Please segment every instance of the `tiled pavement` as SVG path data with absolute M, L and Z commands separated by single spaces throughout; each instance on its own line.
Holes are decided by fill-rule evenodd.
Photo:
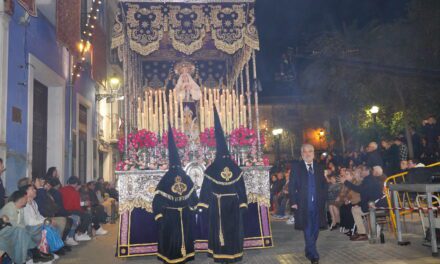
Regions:
M 371 264 L 377 263 L 386 264 L 402 264 L 406 263 L 423 264 L 440 264 L 440 258 L 435 258 L 431 257 L 430 248 L 421 246 L 421 237 L 414 235 L 406 235 L 405 237 L 413 242 L 410 246 L 403 247 L 397 246 L 395 241 L 388 238 L 385 244 L 378 244 L 372 245 L 367 242 L 350 242 L 346 236 L 336 231 L 322 231 L 319 238 L 318 247 L 321 257 L 320 263 L 327 264 L 339 263 L 346 264 L 354 263 Z M 288 226 L 283 222 L 276 222 L 272 224 L 275 247 L 263 250 L 249 250 L 245 251 L 244 260 L 240 263 L 253 264 L 285 264 L 310 263 L 303 255 L 304 242 L 302 232 L 294 231 L 292 226 Z M 161 263 L 154 257 L 139 257 L 123 259 L 114 258 L 117 225 L 107 225 L 105 228 L 109 230 L 109 235 L 102 237 L 98 237 L 94 241 L 83 243 L 66 256 L 62 257 L 57 263 L 62 264 L 85 263 L 103 263 L 107 264 L 114 263 L 140 264 L 141 263 Z M 203 254 L 197 254 L 195 264 L 207 264 L 214 263 Z

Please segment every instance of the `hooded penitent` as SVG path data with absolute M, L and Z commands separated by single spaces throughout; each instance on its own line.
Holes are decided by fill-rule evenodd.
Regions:
M 216 145 L 217 150 L 215 159 L 211 165 L 206 169 L 203 184 L 201 190 L 199 208 L 208 208 L 209 220 L 208 249 L 208 254 L 213 258 L 215 262 L 231 263 L 241 260 L 243 253 L 243 237 L 244 239 L 242 210 L 247 207 L 247 199 L 244 181 L 242 177 L 242 172 L 240 168 L 231 158 L 220 121 L 217 111 L 214 107 L 214 114 Z
M 182 167 L 171 126 L 169 124 L 168 137 L 169 168 L 157 186 L 155 195 L 153 201 L 153 211 L 155 218 L 159 225 L 158 244 L 158 258 L 165 263 L 183 263 L 193 259 L 195 254 L 194 249 L 194 244 L 193 229 L 195 218 L 194 210 L 198 200 L 192 180 L 185 172 Z

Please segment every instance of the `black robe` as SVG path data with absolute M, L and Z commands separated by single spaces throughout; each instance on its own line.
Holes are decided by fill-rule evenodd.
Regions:
M 199 207 L 208 209 L 209 221 L 208 248 L 208 255 L 213 258 L 215 262 L 231 263 L 236 262 L 241 260 L 243 255 L 243 243 L 244 239 L 243 218 L 243 212 L 247 207 L 247 199 L 245 185 L 242 172 L 238 166 L 229 159 L 229 161 L 219 163 L 215 162 L 206 170 L 204 180 L 201 189 Z
M 156 193 L 153 202 L 153 212 L 159 227 L 158 238 L 158 250 L 157 257 L 165 263 L 184 263 L 194 259 L 195 254 L 194 247 L 194 238 L 193 234 L 195 222 L 195 210 L 198 200 L 194 185 L 190 178 L 182 171 L 174 175 L 170 172 L 167 172 L 156 188 Z

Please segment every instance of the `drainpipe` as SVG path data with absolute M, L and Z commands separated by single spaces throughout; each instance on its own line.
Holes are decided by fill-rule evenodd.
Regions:
M 69 93 L 69 123 L 68 130 L 69 128 L 68 143 L 68 160 L 67 169 L 68 167 L 67 175 L 65 175 L 64 180 L 64 181 L 71 176 L 73 163 L 73 132 L 72 134 L 73 126 L 73 100 L 74 88 L 72 74 L 72 57 L 73 56 L 69 55 L 68 76 L 68 82 L 67 86 Z

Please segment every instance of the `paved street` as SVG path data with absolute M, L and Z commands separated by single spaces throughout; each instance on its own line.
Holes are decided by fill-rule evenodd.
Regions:
M 324 231 L 320 233 L 318 248 L 321 255 L 321 263 L 326 263 L 330 264 L 342 263 L 346 264 L 353 263 L 360 263 L 371 264 L 375 263 L 396 264 L 412 263 L 416 264 L 431 264 L 440 263 L 440 258 L 435 258 L 431 257 L 430 248 L 421 246 L 421 237 L 414 235 L 404 237 L 412 241 L 411 245 L 407 247 L 398 247 L 394 241 L 388 238 L 385 244 L 381 244 L 371 245 L 367 242 L 350 242 L 346 236 L 336 231 Z M 275 222 L 272 226 L 274 237 L 275 247 L 270 249 L 262 250 L 250 250 L 246 251 L 243 263 L 285 264 L 310 263 L 303 255 L 303 250 L 304 246 L 302 232 L 294 231 L 292 226 L 288 226 L 283 222 Z M 104 237 L 98 237 L 94 241 L 83 243 L 68 255 L 63 257 L 58 263 L 60 264 L 87 263 L 125 263 L 130 264 L 161 263 L 154 257 L 139 257 L 123 259 L 114 258 L 117 225 L 107 225 L 106 227 L 111 233 Z M 197 254 L 195 264 L 203 264 L 214 263 L 203 254 Z

